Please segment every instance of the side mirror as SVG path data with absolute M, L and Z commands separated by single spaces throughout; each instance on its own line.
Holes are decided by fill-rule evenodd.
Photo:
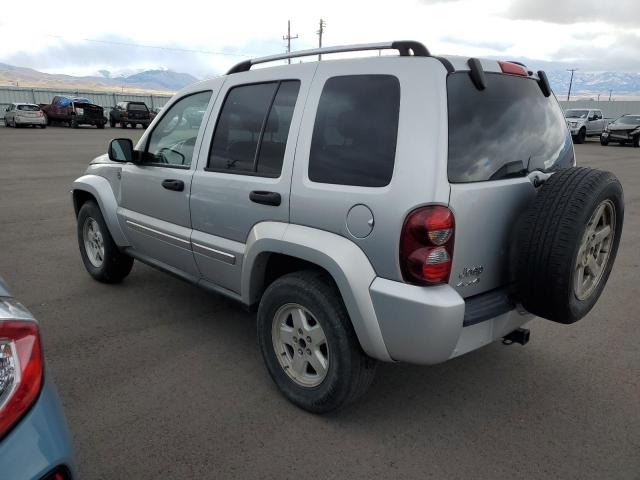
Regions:
M 109 159 L 114 161 L 121 162 L 133 162 L 134 156 L 133 144 L 131 139 L 127 138 L 119 138 L 111 140 L 108 150 L 108 155 Z

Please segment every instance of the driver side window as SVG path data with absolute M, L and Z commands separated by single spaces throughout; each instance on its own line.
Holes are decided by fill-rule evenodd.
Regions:
M 147 145 L 147 149 L 143 157 L 143 163 L 160 166 L 188 167 L 191 165 L 195 143 L 207 107 L 212 94 L 211 90 L 190 95 L 179 100 L 169 108 L 151 133 Z

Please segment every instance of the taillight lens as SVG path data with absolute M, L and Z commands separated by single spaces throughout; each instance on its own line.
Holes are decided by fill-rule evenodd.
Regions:
M 40 391 L 43 374 L 43 363 L 40 339 L 37 325 L 34 321 L 22 320 L 0 320 L 0 439 L 16 423 L 35 401 Z
M 402 229 L 400 241 L 400 265 L 404 280 L 411 283 L 423 285 L 432 285 L 447 282 L 451 271 L 455 225 L 453 214 L 446 206 L 434 205 L 419 208 L 411 212 L 406 218 Z

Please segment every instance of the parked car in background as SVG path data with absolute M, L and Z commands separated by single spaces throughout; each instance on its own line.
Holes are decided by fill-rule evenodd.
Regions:
M 150 110 L 150 119 L 152 120 L 159 114 L 162 109 L 162 107 L 156 107 L 151 109 Z
M 574 142 L 579 144 L 583 143 L 587 137 L 600 136 L 604 129 L 606 122 L 600 109 L 570 109 L 565 111 L 565 117 Z
M 617 252 L 624 214 L 622 187 L 612 173 L 576 167 L 573 145 L 560 107 L 543 72 L 533 73 L 514 63 L 463 57 L 435 57 L 419 42 L 403 41 L 314 50 L 243 61 L 223 76 L 186 87 L 174 96 L 135 146 L 129 138 L 112 139 L 107 154 L 94 159 L 72 186 L 79 252 L 88 273 L 99 282 L 116 283 L 127 277 L 136 259 L 256 309 L 258 341 L 267 370 L 282 393 L 295 404 L 316 414 L 334 410 L 361 396 L 373 380 L 377 361 L 399 361 L 427 365 L 446 361 L 498 340 L 526 344 L 530 334 L 523 326 L 536 316 L 568 325 L 582 319 L 595 304 L 605 286 Z M 310 62 L 255 69 L 253 65 L 306 55 L 381 49 L 397 49 L 400 55 Z
M 46 128 L 46 119 L 39 105 L 27 103 L 12 103 L 7 109 L 6 107 L 4 121 L 6 127 L 13 126 L 13 127 L 30 126 L 39 126 L 42 128 Z
M 124 101 L 126 102 L 119 102 L 111 111 L 109 115 L 109 123 L 111 127 L 115 127 L 118 123 L 123 128 L 130 126 L 134 129 L 139 123 L 143 128 L 147 128 L 152 119 L 151 114 L 147 106 L 144 102 Z
M 104 117 L 104 111 L 102 107 L 94 104 L 89 99 L 78 97 L 55 96 L 50 104 L 41 105 L 47 119 L 47 124 L 50 125 L 55 122 L 60 122 L 65 123 L 72 128 L 77 128 L 81 125 L 93 125 L 100 129 L 104 128 L 106 121 Z
M 12 297 L 0 276 L 0 478 L 8 480 L 68 480 L 74 478 L 75 470 L 70 436 L 53 382 L 45 367 L 41 341 L 38 324 L 29 311 Z
M 627 144 L 631 144 L 637 148 L 640 146 L 640 115 L 624 115 L 607 125 L 601 135 L 600 139 L 601 145 L 605 146 L 609 144 L 609 142 L 616 142 L 622 145 Z

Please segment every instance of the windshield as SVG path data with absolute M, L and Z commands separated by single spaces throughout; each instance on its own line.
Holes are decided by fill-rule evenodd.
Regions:
M 85 98 L 79 97 L 77 97 L 70 100 L 74 103 L 84 103 L 91 104 L 91 101 Z
M 567 118 L 587 118 L 589 110 L 567 110 L 565 114 L 566 119 Z
M 40 109 L 40 107 L 36 105 L 18 105 L 17 108 L 17 110 L 26 111 L 39 111 Z
M 147 109 L 146 104 L 142 103 L 129 103 L 127 109 L 130 111 L 145 111 L 146 113 Z
M 487 88 L 483 91 L 476 89 L 467 71 L 448 75 L 449 144 L 448 177 L 450 182 L 474 182 L 523 176 L 532 170 L 553 171 L 572 166 L 574 161 L 571 137 L 559 106 L 554 96 L 545 97 L 536 81 L 532 79 L 509 75 L 486 73 Z
M 640 125 L 640 115 L 628 115 L 621 117 L 614 122 L 618 124 L 633 125 Z

